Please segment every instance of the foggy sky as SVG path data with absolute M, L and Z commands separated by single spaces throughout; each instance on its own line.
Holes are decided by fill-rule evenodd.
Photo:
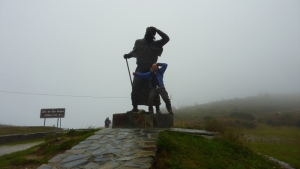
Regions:
M 193 0 L 182 1 L 176 0 L 158 1 L 118 1 L 114 0 L 100 1 L 84 1 L 72 0 L 60 1 L 48 0 L 42 1 L 34 0 L 20 1 L 0 0 L 0 124 L 21 125 L 33 126 L 38 125 L 43 125 L 44 120 L 39 118 L 40 110 L 44 108 L 66 108 L 66 117 L 62 119 L 62 128 L 79 128 L 93 126 L 103 126 L 106 117 L 112 118 L 113 113 L 124 113 L 132 108 L 130 99 L 131 87 L 124 54 L 132 50 L 135 40 L 143 37 L 148 26 L 154 26 L 169 35 L 170 41 L 164 47 L 164 52 L 158 61 L 169 64 L 164 77 L 165 86 L 171 97 L 172 105 L 176 107 L 210 102 L 222 99 L 240 98 L 265 93 L 300 93 L 300 0 L 263 0 L 244 1 L 229 0 L 223 1 Z M 131 73 L 136 67 L 136 60 L 132 58 L 128 60 Z M 56 119 L 47 119 L 46 125 L 50 126 L 56 123 Z M 147 109 L 144 105 L 138 108 Z M 160 39 L 160 35 L 156 35 L 156 39 Z

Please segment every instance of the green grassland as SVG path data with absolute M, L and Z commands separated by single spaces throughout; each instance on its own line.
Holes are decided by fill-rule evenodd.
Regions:
M 21 134 L 37 133 L 40 132 L 50 132 L 57 131 L 57 128 L 55 127 L 49 127 L 37 126 L 29 127 L 23 126 L 25 127 L 19 126 L 2 125 L 0 125 L 0 135 L 4 135 Z
M 157 144 L 158 150 L 154 168 L 156 169 L 165 168 L 182 168 L 186 169 L 193 168 L 248 168 L 281 168 L 278 164 L 272 162 L 264 157 L 259 155 L 247 147 L 243 145 L 243 143 L 236 140 L 233 141 L 225 137 L 217 138 L 209 140 L 202 137 L 184 133 L 171 132 L 167 131 L 163 131 L 159 135 Z M 36 168 L 42 164 L 45 163 L 54 156 L 64 152 L 88 137 L 93 134 L 100 129 L 91 129 L 83 131 L 70 130 L 61 136 L 58 137 L 54 134 L 47 135 L 43 143 L 26 150 L 17 152 L 11 154 L 0 156 L 0 168 L 6 169 L 29 168 Z
M 218 132 L 229 139 L 242 141 L 244 145 L 251 149 L 252 151 L 261 153 L 275 158 L 281 161 L 288 163 L 295 168 L 300 168 L 300 94 L 286 95 L 266 95 L 243 98 L 242 99 L 238 98 L 227 100 L 218 101 L 201 105 L 187 106 L 175 111 L 174 122 L 174 127 L 201 129 Z
M 42 144 L 35 146 L 26 150 L 0 156 L 0 169 L 14 169 L 25 168 L 29 169 L 32 168 L 36 168 L 41 165 L 48 162 L 51 158 L 55 156 L 64 152 L 65 151 L 70 149 L 81 141 L 85 140 L 85 139 L 93 134 L 100 129 L 78 130 L 74 130 L 72 129 L 58 137 L 56 134 L 48 134 Z
M 287 162 L 292 166 L 296 168 L 300 168 L 300 127 L 294 127 L 288 126 L 290 127 L 283 126 L 279 127 L 275 127 L 267 125 L 260 125 L 255 129 L 244 129 L 242 133 L 245 133 L 245 139 L 249 141 L 249 145 L 254 151 L 262 153 L 273 157 L 281 161 Z
M 226 168 L 235 169 L 263 169 L 270 168 L 277 169 L 282 168 L 278 164 L 274 162 L 269 160 L 264 156 L 258 154 L 242 144 L 241 142 L 234 142 L 222 137 L 218 138 L 210 139 L 206 139 L 203 137 L 184 133 L 165 131 L 160 132 L 157 144 L 158 150 L 158 155 L 157 155 L 154 168 L 159 169 L 163 169 L 167 168 L 174 169 L 196 169 L 200 168 L 207 169 L 228 169 Z

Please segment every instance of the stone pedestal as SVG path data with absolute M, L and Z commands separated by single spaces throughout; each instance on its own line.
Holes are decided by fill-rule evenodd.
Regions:
M 122 114 L 113 114 L 112 127 L 113 128 L 169 128 L 173 127 L 173 115 L 167 114 L 155 114 L 135 113 L 128 113 L 130 114 L 124 113 L 120 113 Z

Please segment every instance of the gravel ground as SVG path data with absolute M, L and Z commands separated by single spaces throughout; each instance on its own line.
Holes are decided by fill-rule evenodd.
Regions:
M 8 154 L 19 151 L 27 149 L 39 144 L 43 143 L 41 142 L 36 142 L 34 143 L 30 143 L 17 145 L 9 146 L 0 146 L 0 156 L 7 154 Z

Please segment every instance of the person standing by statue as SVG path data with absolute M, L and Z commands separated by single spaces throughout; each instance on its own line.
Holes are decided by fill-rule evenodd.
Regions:
M 128 59 L 133 57 L 136 58 L 136 62 L 137 66 L 134 72 L 139 72 L 144 73 L 149 72 L 152 66 L 152 64 L 157 62 L 158 58 L 162 54 L 164 45 L 169 42 L 169 38 L 167 34 L 158 29 L 154 27 L 147 27 L 146 32 L 143 39 L 136 40 L 134 46 L 133 50 L 129 53 L 124 55 L 124 59 Z M 144 79 L 134 76 L 132 87 L 131 97 L 133 109 L 126 113 L 131 113 L 138 112 L 138 105 L 148 105 L 148 100 L 151 89 L 149 86 L 149 79 Z M 159 95 L 153 99 L 153 103 L 156 108 L 156 113 L 161 113 L 159 106 L 160 104 L 160 100 Z M 156 33 L 161 36 L 162 39 L 158 40 L 155 40 Z
M 171 106 L 171 102 L 170 100 L 167 92 L 164 85 L 163 77 L 168 65 L 165 63 L 154 63 L 152 66 L 151 71 L 146 73 L 134 72 L 133 73 L 134 76 L 137 77 L 148 79 L 149 79 L 149 85 L 151 89 L 151 90 L 148 102 L 149 109 L 149 113 L 152 114 L 153 114 L 153 99 L 159 95 L 161 96 L 166 105 L 166 107 L 169 113 L 173 115 L 173 112 Z M 158 67 L 161 66 L 161 68 Z

